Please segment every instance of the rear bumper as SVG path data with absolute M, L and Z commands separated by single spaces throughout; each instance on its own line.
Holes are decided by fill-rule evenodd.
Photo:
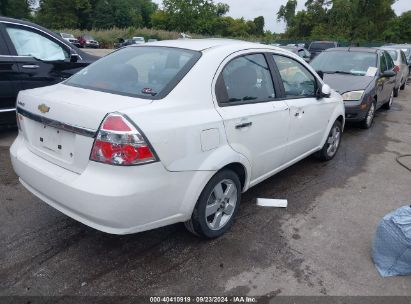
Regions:
M 25 140 L 19 135 L 10 150 L 13 167 L 23 185 L 32 193 L 51 206 L 74 219 L 98 230 L 113 234 L 126 234 L 138 232 L 188 220 L 191 216 L 192 211 L 202 189 L 214 173 L 210 171 L 168 172 L 160 162 L 147 165 L 131 167 L 120 167 L 90 162 L 81 175 L 62 168 L 41 158 L 33 153 L 27 148 Z

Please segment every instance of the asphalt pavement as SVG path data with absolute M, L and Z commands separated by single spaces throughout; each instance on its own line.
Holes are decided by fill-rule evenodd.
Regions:
M 9 146 L 15 135 L 16 131 L 0 131 L 0 295 L 247 295 L 386 295 L 411 296 L 411 277 L 381 278 L 375 269 L 371 259 L 372 238 L 379 220 L 391 210 L 411 203 L 411 173 L 397 164 L 395 159 L 398 155 L 411 153 L 411 88 L 407 87 L 395 101 L 391 110 L 379 110 L 372 129 L 364 131 L 356 126 L 347 126 L 340 151 L 333 161 L 325 163 L 310 157 L 249 190 L 243 197 L 238 216 L 232 229 L 221 238 L 210 241 L 201 240 L 191 235 L 179 224 L 133 235 L 121 236 L 110 235 L 97 231 L 71 219 L 37 199 L 22 187 L 12 170 L 9 158 Z M 288 199 L 288 209 L 258 207 L 255 202 L 258 197 Z M 411 166 L 411 159 L 406 160 Z

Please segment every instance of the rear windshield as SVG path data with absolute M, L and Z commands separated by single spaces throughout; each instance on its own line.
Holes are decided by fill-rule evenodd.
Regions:
M 335 44 L 333 43 L 323 43 L 325 42 L 319 43 L 315 43 L 315 42 L 310 44 L 310 50 L 325 50 L 330 48 L 334 48 L 335 46 Z
M 369 68 L 377 68 L 377 54 L 375 53 L 349 51 L 328 51 L 320 54 L 310 63 L 313 68 L 317 71 L 321 71 L 325 73 L 335 73 L 337 72 L 350 74 L 363 76 L 366 75 Z
M 162 47 L 148 47 L 140 46 L 138 47 L 128 47 L 117 51 L 97 61 L 79 72 L 66 81 L 65 84 L 78 87 L 122 95 L 150 99 L 158 99 L 162 98 L 170 92 L 192 67 L 201 56 L 200 52 L 176 48 Z

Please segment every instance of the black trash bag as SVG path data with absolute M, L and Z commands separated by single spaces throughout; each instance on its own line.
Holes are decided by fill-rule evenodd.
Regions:
M 378 226 L 373 243 L 373 250 L 372 255 L 375 265 L 381 276 L 385 277 L 394 276 L 400 276 L 411 275 L 411 206 L 404 206 L 386 215 L 381 221 Z

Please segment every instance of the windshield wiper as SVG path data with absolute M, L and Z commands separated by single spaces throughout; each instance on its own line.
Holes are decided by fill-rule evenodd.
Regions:
M 351 72 L 339 71 L 323 71 L 324 74 L 345 74 L 352 75 L 352 74 Z

